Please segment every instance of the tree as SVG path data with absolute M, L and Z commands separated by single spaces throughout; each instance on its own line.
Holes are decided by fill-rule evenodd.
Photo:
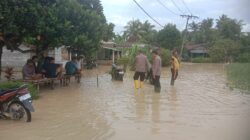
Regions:
M 154 28 L 155 26 L 150 23 L 146 20 L 144 23 L 143 22 L 141 27 L 142 33 L 142 42 L 146 43 L 147 44 L 152 44 L 156 42 L 156 38 L 157 32 Z
M 120 44 L 125 43 L 126 39 L 127 38 L 123 35 L 115 34 L 114 38 L 114 42 L 117 44 Z
M 20 51 L 25 52 L 19 49 L 20 44 L 31 44 L 36 46 L 36 53 L 39 53 L 46 49 L 51 48 L 58 47 L 62 45 L 71 46 L 72 49 L 77 50 L 78 53 L 82 53 L 86 55 L 90 55 L 97 50 L 100 45 L 100 41 L 104 35 L 104 28 L 103 28 L 106 23 L 105 17 L 103 13 L 103 8 L 99 0 L 62 0 L 58 1 L 54 0 L 7 0 L 1 0 L 0 3 L 1 12 L 0 13 L 0 28 L 0 59 L 1 57 L 3 45 L 7 47 L 7 49 Z M 0 67 L 1 69 L 1 62 Z
M 35 0 L 1 0 L 0 3 L 0 36 L 1 40 L 0 47 L 0 71 L 1 69 L 1 62 L 2 50 L 5 45 L 7 49 L 14 51 L 15 50 L 22 52 L 29 52 L 34 50 L 30 50 L 24 51 L 19 48 L 20 44 L 24 43 L 28 43 L 41 42 L 37 39 L 38 35 L 40 39 L 40 35 L 38 31 L 41 31 L 39 27 L 39 22 L 40 24 L 43 19 L 43 17 L 51 17 L 45 13 L 50 12 L 50 11 L 48 7 L 53 6 L 55 1 L 53 0 L 49 1 L 43 0 L 37 1 L 39 0 L 33 1 Z M 51 26 L 45 26 L 48 28 Z M 50 21 L 52 20 L 47 20 Z
M 225 15 L 223 15 L 217 20 L 217 24 L 216 26 L 220 36 L 223 38 L 226 38 L 234 40 L 239 39 L 239 37 L 240 37 L 243 24 L 241 20 L 232 19 Z
M 80 3 L 76 0 L 61 0 L 64 2 L 61 2 L 57 9 L 58 9 L 57 13 L 60 13 L 58 17 L 60 22 L 63 23 L 62 27 L 65 28 L 63 38 L 60 40 L 62 41 L 64 45 L 70 46 L 70 49 L 75 51 L 78 55 L 81 54 L 85 55 L 86 58 L 89 59 L 91 58 L 93 54 L 97 51 L 100 45 L 100 41 L 101 41 L 104 35 L 104 29 L 106 22 L 105 18 L 102 12 L 102 8 L 99 2 L 99 4 L 98 5 L 99 0 L 91 1 L 80 1 Z M 91 3 L 86 3 L 89 2 Z
M 126 26 L 125 25 L 124 29 L 125 27 L 124 36 L 126 36 L 126 38 L 132 37 L 136 38 L 136 41 L 140 41 L 142 38 L 142 36 L 144 32 L 141 27 L 142 27 L 142 22 L 141 24 L 140 20 L 136 19 L 138 20 L 133 20 L 128 22 Z
M 172 24 L 168 24 L 163 28 L 165 29 L 160 30 L 157 37 L 158 42 L 161 47 L 168 49 L 172 49 L 176 47 L 180 47 L 181 43 L 181 35 L 180 31 L 176 28 L 176 25 Z
M 137 42 L 149 44 L 154 44 L 156 42 L 156 38 L 157 32 L 154 28 L 155 26 L 148 22 L 147 19 L 143 24 L 140 20 L 136 19 L 138 20 L 129 21 L 125 27 L 124 35 L 127 39 L 132 38 Z
M 103 40 L 106 41 L 112 40 L 115 36 L 114 32 L 113 32 L 115 25 L 112 23 L 108 23 L 110 24 L 105 24 L 103 36 Z
M 192 30 L 188 32 L 188 38 L 187 36 L 188 41 L 196 44 L 203 43 L 210 43 L 215 41 L 216 37 L 216 32 L 213 28 L 213 19 L 209 18 L 207 18 L 198 23 L 193 22 L 188 25 L 190 30 Z
M 214 46 L 212 46 L 209 50 L 209 54 L 213 61 L 218 62 L 225 62 L 234 61 L 237 57 L 240 51 L 240 43 L 233 40 L 227 39 L 220 39 L 215 42 Z

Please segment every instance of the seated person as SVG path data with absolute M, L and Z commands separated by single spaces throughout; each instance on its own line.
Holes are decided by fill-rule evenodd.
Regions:
M 35 68 L 33 64 L 33 62 L 30 58 L 28 61 L 27 59 L 27 62 L 24 66 L 22 71 L 23 75 L 23 79 L 24 79 L 28 80 L 26 79 L 34 80 L 41 79 L 42 77 L 42 75 L 40 74 L 36 74 L 35 72 Z
M 34 69 L 35 67 L 35 72 L 38 73 L 39 73 L 38 70 L 38 64 L 37 66 L 38 61 L 38 57 L 37 56 L 33 56 L 31 59 L 33 63 Z
M 63 69 L 61 64 L 55 64 L 55 59 L 52 57 L 49 58 L 49 63 L 46 63 L 45 68 L 44 66 L 45 72 L 45 76 L 48 78 L 61 78 Z
M 68 75 L 72 75 L 80 73 L 80 69 L 78 69 L 77 65 L 76 58 L 72 58 L 72 60 L 67 62 L 65 66 L 66 74 Z

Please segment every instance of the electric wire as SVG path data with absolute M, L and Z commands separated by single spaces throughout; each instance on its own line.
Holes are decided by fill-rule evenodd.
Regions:
M 193 15 L 191 11 L 188 7 L 185 1 L 183 0 L 181 0 L 183 4 L 189 12 L 192 16 Z
M 148 13 L 146 11 L 136 0 L 133 0 L 140 9 L 150 18 L 156 23 L 160 26 L 163 27 L 160 23 L 156 20 Z
M 175 15 L 179 16 L 179 15 L 168 8 L 162 1 L 158 0 L 157 1 L 157 2 L 170 12 Z
M 178 10 L 183 14 L 185 14 L 174 1 L 175 0 L 171 0 L 171 1 Z

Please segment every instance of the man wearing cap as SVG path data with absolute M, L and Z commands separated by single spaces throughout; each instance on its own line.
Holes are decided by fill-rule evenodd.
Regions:
M 160 92 L 161 88 L 160 82 L 161 68 L 162 64 L 160 56 L 159 56 L 157 51 L 153 51 L 152 53 L 153 61 L 152 68 L 153 74 L 154 84 L 154 88 L 155 92 Z

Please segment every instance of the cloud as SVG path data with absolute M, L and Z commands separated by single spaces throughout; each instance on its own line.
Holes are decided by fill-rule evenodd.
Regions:
M 196 22 L 201 21 L 201 20 L 209 17 L 210 18 L 218 19 L 222 14 L 227 14 L 230 18 L 234 18 L 239 20 L 243 20 L 246 26 L 244 26 L 244 30 L 250 31 L 250 18 L 249 13 L 250 13 L 249 9 L 250 1 L 248 0 L 174 0 L 178 7 L 188 15 L 188 11 L 186 6 L 191 10 L 192 14 L 199 16 L 201 18 L 198 20 L 193 20 Z M 135 19 L 140 19 L 143 23 L 146 19 L 151 23 L 156 26 L 157 29 L 162 29 L 158 25 L 151 20 L 132 0 L 101 0 L 104 8 L 104 13 L 108 21 L 113 23 L 116 25 L 115 32 L 121 32 L 123 27 L 127 24 L 128 21 Z M 165 8 L 155 0 L 136 0 L 151 16 L 157 20 L 160 24 L 165 25 L 168 23 L 172 23 L 176 24 L 179 29 L 183 30 L 185 25 L 186 19 L 181 18 L 177 15 L 172 13 Z M 170 9 L 176 13 L 181 14 L 181 13 L 171 0 L 159 0 Z M 184 5 L 182 1 L 184 1 L 186 5 Z

